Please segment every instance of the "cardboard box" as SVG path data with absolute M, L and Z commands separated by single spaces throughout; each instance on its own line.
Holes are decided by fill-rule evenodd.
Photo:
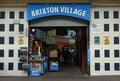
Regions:
M 50 57 L 58 57 L 58 54 L 57 50 L 52 50 L 54 51 L 50 51 Z

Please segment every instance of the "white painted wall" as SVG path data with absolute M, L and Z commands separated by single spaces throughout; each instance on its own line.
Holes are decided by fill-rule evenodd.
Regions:
M 118 49 L 120 53 L 120 42 L 119 40 L 119 44 L 115 45 L 114 42 L 114 36 L 118 36 L 120 41 L 120 7 L 95 7 L 97 8 L 92 8 L 91 10 L 91 14 L 90 29 L 90 65 L 91 63 L 90 68 L 90 73 L 92 76 L 107 75 L 120 75 L 120 69 L 119 71 L 115 71 L 114 68 L 114 63 L 120 63 L 120 56 L 119 58 L 115 58 L 114 55 L 114 50 L 117 49 Z M 93 33 L 92 30 L 92 24 L 100 24 L 101 26 L 100 25 L 101 29 L 101 32 L 97 34 L 98 33 Z M 96 36 L 100 37 L 100 45 L 95 45 L 94 42 L 94 37 Z M 105 58 L 104 55 L 104 50 L 106 49 L 110 50 L 110 56 L 109 58 Z M 119 11 L 119 19 L 114 19 L 113 16 L 113 11 Z M 114 24 L 117 23 L 119 24 L 119 32 L 114 32 L 113 24 Z M 109 38 L 110 44 L 108 45 L 104 45 L 104 42 L 105 36 L 109 36 Z M 105 71 L 104 68 L 104 66 L 105 68 L 104 63 L 110 63 L 110 71 Z M 99 11 L 100 17 L 99 19 L 94 19 L 94 11 Z M 96 49 L 100 50 L 100 56 L 99 58 L 95 58 L 95 54 L 94 50 Z M 98 63 L 100 63 L 100 71 L 95 71 L 95 65 L 96 61 Z M 104 19 L 104 11 L 109 11 L 109 19 Z M 104 32 L 104 24 L 109 24 L 109 32 Z
M 18 51 L 20 48 L 21 47 L 28 47 L 28 28 L 27 15 L 27 11 L 26 9 L 28 8 L 20 8 L 16 7 L 18 8 L 0 8 L 0 11 L 5 11 L 5 19 L 0 19 L 0 24 L 5 24 L 5 30 L 4 32 L 0 32 L 0 36 L 1 36 L 5 37 L 4 42 L 6 44 L 0 45 L 0 49 L 4 49 L 4 57 L 0 57 L 0 62 L 3 62 L 4 64 L 4 70 L 0 70 L 0 76 L 27 76 L 27 72 L 26 72 L 22 70 L 18 70 L 18 63 L 20 62 L 19 59 L 18 55 Z M 18 24 L 15 24 L 15 28 L 14 32 L 9 32 L 9 24 L 13 24 L 13 21 L 15 20 L 19 20 L 20 22 L 20 24 L 24 24 L 24 30 L 23 34 L 20 34 L 18 30 L 19 26 L 18 28 Z M 8 64 L 9 62 L 13 62 L 14 64 L 14 69 L 12 71 L 8 70 Z M 15 19 L 10 19 L 9 18 L 9 11 L 15 11 Z M 14 57 L 9 57 L 8 55 L 9 49 L 14 49 Z M 26 18 L 22 19 L 19 19 L 19 11 L 24 11 L 25 15 L 23 16 Z M 13 36 L 14 38 L 14 43 L 13 45 L 9 45 L 9 36 Z M 23 45 L 19 45 L 18 42 L 21 35 L 23 37 L 24 43 Z
M 113 29 L 113 24 L 115 23 L 119 23 L 120 25 L 120 16 L 119 19 L 113 19 L 113 11 L 119 11 L 119 17 L 120 15 L 120 7 L 100 7 L 98 8 L 92 8 L 91 11 L 90 31 L 90 64 L 91 62 L 90 69 L 90 73 L 92 76 L 105 75 L 120 75 L 120 71 L 114 71 L 114 63 L 120 63 L 120 58 L 115 58 L 114 55 L 114 49 L 119 49 L 120 51 L 120 44 L 118 45 L 114 45 L 114 36 L 119 36 L 120 38 L 120 30 L 119 28 L 119 32 L 114 32 Z M 6 13 L 6 18 L 4 19 L 0 19 L 0 24 L 5 24 L 5 30 L 4 32 L 0 32 L 0 36 L 4 36 L 5 38 L 5 43 L 4 45 L 0 45 L 0 49 L 4 49 L 5 54 L 4 58 L 2 57 L 0 57 L 0 62 L 4 62 L 4 70 L 0 70 L 0 76 L 27 76 L 27 72 L 23 71 L 22 70 L 18 71 L 18 66 L 19 60 L 18 53 L 18 49 L 23 46 L 28 47 L 28 30 L 27 13 L 27 8 L 20 8 L 16 7 L 18 8 L 0 8 L 0 11 L 5 11 Z M 12 24 L 13 22 L 13 20 L 20 20 L 20 23 L 23 24 L 24 24 L 25 31 L 21 35 L 18 31 L 18 25 L 15 25 L 15 31 L 13 32 L 9 32 L 9 24 Z M 92 31 L 92 24 L 100 24 L 101 26 L 101 33 L 99 34 L 93 34 Z M 19 11 L 24 11 L 26 15 L 25 14 L 25 19 L 19 19 L 18 17 Z M 103 29 L 104 24 L 110 24 L 110 31 L 108 32 L 104 32 Z M 100 45 L 95 45 L 94 42 L 94 38 L 95 36 L 99 36 L 100 38 Z M 110 42 L 110 44 L 108 45 L 104 45 L 104 36 L 109 36 Z M 9 36 L 14 36 L 15 38 L 14 42 L 15 41 L 14 45 L 9 45 Z M 94 55 L 94 51 L 95 49 L 99 49 L 100 51 L 100 56 L 99 58 L 95 58 Z M 105 58 L 104 55 L 104 51 L 105 49 L 109 49 L 110 51 L 110 56 L 109 58 Z M 8 62 L 13 62 L 14 64 L 14 70 L 10 71 L 8 69 Z M 9 11 L 15 11 L 15 19 L 9 19 Z M 100 11 L 100 19 L 94 19 L 94 11 Z M 8 50 L 10 49 L 14 49 L 14 57 L 8 57 Z M 104 63 L 110 63 L 110 71 L 105 71 L 104 68 Z M 95 71 L 95 66 L 93 65 L 97 62 L 100 63 L 100 71 Z M 103 15 L 104 11 L 109 11 L 109 19 L 104 19 Z M 22 36 L 24 41 L 24 45 L 19 45 L 18 42 L 20 36 Z

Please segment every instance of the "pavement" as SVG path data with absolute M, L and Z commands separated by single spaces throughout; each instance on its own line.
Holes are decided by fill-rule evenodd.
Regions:
M 59 71 L 51 72 L 45 72 L 45 74 L 40 76 L 19 76 L 21 77 L 17 76 L 12 77 L 14 76 L 2 76 L 0 77 L 0 81 L 120 81 L 120 76 L 90 76 L 86 74 L 81 74 L 77 68 L 78 67 L 73 66 L 73 67 L 66 66 L 68 67 L 59 68 L 61 69 Z

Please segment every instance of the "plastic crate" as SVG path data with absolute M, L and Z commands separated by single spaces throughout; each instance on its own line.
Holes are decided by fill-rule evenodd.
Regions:
M 59 70 L 59 66 L 55 65 L 51 65 L 53 66 L 50 66 L 50 71 L 58 71 Z

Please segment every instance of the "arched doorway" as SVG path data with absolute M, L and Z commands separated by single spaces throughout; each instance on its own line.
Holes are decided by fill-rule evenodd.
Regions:
M 71 12 L 69 13 L 65 11 L 64 12 L 63 14 L 62 9 L 63 8 L 66 10 L 70 10 L 68 9 L 70 8 L 64 7 L 61 8 L 61 5 L 56 6 L 58 7 L 48 7 L 51 9 L 57 9 L 59 10 L 60 7 L 61 11 L 62 12 L 58 13 L 58 10 L 56 13 L 52 15 L 48 13 L 50 15 L 46 16 L 44 15 L 42 11 L 41 13 L 41 9 L 45 9 L 44 10 L 47 8 L 42 8 L 38 10 L 37 9 L 30 12 L 33 13 L 32 16 L 36 16 L 36 18 L 34 19 L 29 20 L 29 31 L 30 31 L 29 35 L 31 38 L 31 36 L 40 41 L 42 46 L 43 52 L 44 50 L 43 54 L 48 54 L 45 52 L 50 46 L 50 48 L 55 49 L 57 47 L 62 54 L 67 52 L 63 52 L 64 49 L 73 48 L 75 53 L 74 57 L 73 58 L 72 56 L 73 60 L 69 56 L 69 59 L 68 58 L 69 54 L 68 56 L 67 54 L 67 58 L 63 61 L 62 59 L 62 63 L 60 57 L 59 58 L 59 62 L 63 64 L 68 65 L 70 60 L 70 63 L 71 61 L 72 60 L 73 62 L 72 66 L 74 64 L 77 65 L 79 69 L 80 69 L 86 72 L 87 70 L 87 51 L 88 45 L 89 31 L 89 17 L 87 16 L 88 18 L 84 19 L 83 16 L 81 17 L 80 18 L 80 13 L 78 14 L 77 13 L 75 14 Z M 82 11 L 77 9 L 76 8 L 76 7 L 75 6 L 74 10 L 79 12 Z M 75 33 L 70 33 L 67 31 L 72 31 Z M 70 9 L 72 10 L 72 7 L 74 6 L 68 5 L 71 7 Z M 78 18 L 75 16 L 73 15 L 78 15 L 79 15 Z M 70 42 L 70 39 L 75 39 L 71 41 L 73 42 Z M 42 14 L 45 16 L 41 17 L 41 15 Z M 67 64 L 65 60 L 68 59 L 67 61 Z M 48 63 L 48 64 L 49 65 L 51 62 Z M 83 10 L 85 13 L 86 11 Z M 81 13 L 81 14 L 84 14 L 82 12 Z M 69 36 L 65 36 L 68 35 L 69 33 Z M 74 14 L 72 15 L 70 13 Z M 31 46 L 30 43 L 29 45 Z M 58 14 L 56 14 L 57 12 Z M 70 52 L 68 53 L 70 54 Z

